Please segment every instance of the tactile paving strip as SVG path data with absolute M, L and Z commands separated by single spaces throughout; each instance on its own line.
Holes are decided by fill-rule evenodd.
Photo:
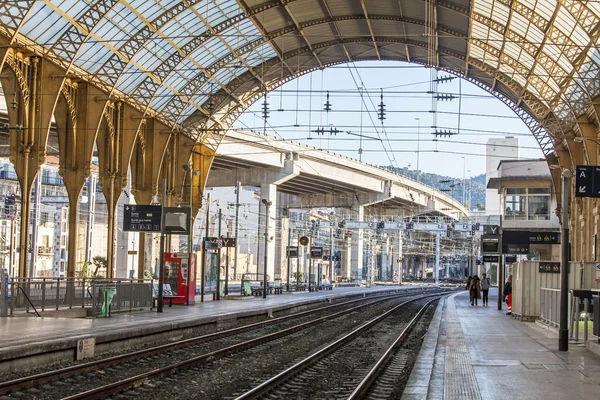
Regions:
M 445 316 L 446 321 L 446 349 L 445 364 L 444 387 L 444 400 L 481 400 L 481 396 L 476 379 L 475 374 L 465 341 L 463 331 L 457 313 L 454 298 L 450 298 L 447 303 L 447 308 Z

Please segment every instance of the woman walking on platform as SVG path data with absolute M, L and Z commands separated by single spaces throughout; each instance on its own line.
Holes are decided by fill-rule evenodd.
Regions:
M 508 311 L 505 315 L 512 315 L 512 275 L 509 275 L 508 279 L 505 285 L 503 293 L 505 300 L 507 303 Z
M 477 306 L 477 300 L 482 298 L 481 297 L 480 291 L 481 292 L 480 280 L 477 275 L 474 275 L 472 279 L 469 287 L 469 291 L 471 304 Z

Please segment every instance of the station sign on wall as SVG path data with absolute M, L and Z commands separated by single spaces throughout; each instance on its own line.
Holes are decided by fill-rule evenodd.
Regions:
M 539 261 L 539 272 L 542 273 L 560 273 L 560 262 Z

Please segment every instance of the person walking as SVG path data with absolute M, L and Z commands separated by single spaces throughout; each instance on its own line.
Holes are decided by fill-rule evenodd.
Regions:
M 503 292 L 504 298 L 507 304 L 508 310 L 509 311 L 505 314 L 508 315 L 512 315 L 512 275 L 509 275 L 508 279 L 505 285 Z
M 481 291 L 480 280 L 477 275 L 474 275 L 471 281 L 469 289 L 469 293 L 471 302 L 471 305 L 473 305 L 477 306 L 477 300 L 482 298 L 481 297 Z
M 468 276 L 467 282 L 466 285 L 465 290 L 469 290 L 470 289 L 470 285 L 472 278 L 472 276 Z
M 482 294 L 483 305 L 486 306 L 488 305 L 488 297 L 490 285 L 490 280 L 487 276 L 485 272 L 482 275 L 481 284 L 480 282 Z

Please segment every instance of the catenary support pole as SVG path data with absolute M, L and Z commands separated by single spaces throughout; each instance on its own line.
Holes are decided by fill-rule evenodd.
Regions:
M 220 300 L 221 270 L 221 257 L 222 249 L 220 246 L 217 250 L 217 257 L 216 286 L 216 297 L 215 295 L 216 300 Z M 222 235 L 221 231 L 222 225 L 222 209 L 219 209 L 218 214 L 218 236 L 219 240 L 222 240 Z
M 159 272 L 158 294 L 157 303 L 157 312 L 162 313 L 164 304 L 163 303 L 163 294 L 164 272 L 164 256 L 165 234 L 165 213 L 164 209 L 166 200 L 166 177 L 163 180 L 162 192 L 161 207 L 161 230 L 160 235 Z
M 288 229 L 288 243 L 287 264 L 287 276 L 286 291 L 289 292 L 290 290 L 290 280 L 291 260 L 292 260 L 289 253 L 290 250 L 289 250 L 292 244 L 292 229 L 290 225 Z M 288 224 L 289 225 L 289 221 Z
M 265 238 L 264 256 L 263 279 L 263 298 L 266 299 L 268 287 L 267 270 L 268 253 L 269 231 L 269 224 L 270 220 L 269 216 L 270 208 L 272 202 L 265 199 L 261 200 L 265 206 L 265 232 L 264 234 Z
M 435 241 L 436 246 L 435 251 L 435 266 L 434 275 L 435 285 L 439 287 L 439 270 L 440 250 L 440 236 L 439 232 L 436 232 Z
M 209 235 L 210 213 L 210 192 L 207 196 L 206 207 L 206 220 L 205 233 L 202 247 L 201 260 L 201 302 L 204 302 L 205 287 L 206 267 L 206 239 Z
M 559 351 L 568 351 L 568 285 L 569 263 L 569 256 L 568 252 L 569 248 L 569 183 L 572 174 L 570 170 L 564 169 L 562 175 L 562 214 L 561 237 L 561 275 L 560 298 L 560 310 L 559 333 Z
M 498 245 L 498 269 L 497 273 L 498 281 L 498 311 L 502 311 L 503 295 L 503 288 L 505 279 L 502 249 L 502 215 L 500 217 L 500 222 L 498 230 L 498 238 L 499 236 Z
M 237 275 L 238 253 L 239 253 L 238 249 L 239 219 L 240 195 L 241 187 L 241 183 L 239 180 L 236 184 L 236 193 L 235 216 L 235 239 L 236 245 L 234 249 L 234 255 L 233 276 L 233 280 L 237 280 Z

